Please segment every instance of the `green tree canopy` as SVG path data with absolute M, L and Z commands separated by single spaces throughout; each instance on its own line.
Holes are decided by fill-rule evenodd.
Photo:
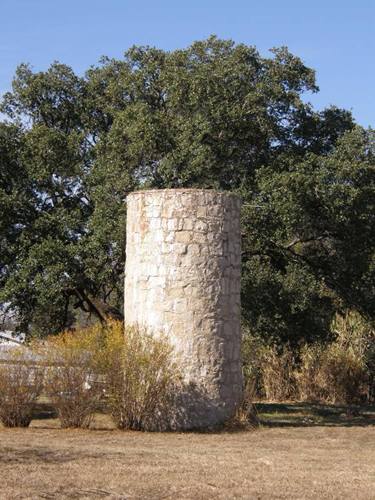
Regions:
M 42 332 L 55 331 L 70 323 L 81 308 L 102 317 L 106 311 L 121 311 L 125 236 L 125 194 L 137 188 L 202 187 L 238 191 L 244 200 L 243 217 L 243 318 L 255 332 L 274 339 L 294 341 L 323 335 L 332 313 L 340 307 L 355 307 L 368 316 L 373 315 L 373 260 L 374 140 L 372 132 L 355 127 L 350 112 L 332 107 L 317 113 L 304 97 L 307 92 L 318 92 L 313 71 L 285 48 L 274 49 L 269 59 L 261 56 L 255 48 L 212 37 L 184 49 L 168 52 L 148 47 L 133 47 L 119 60 L 105 58 L 80 78 L 67 66 L 55 62 L 47 71 L 34 73 L 26 64 L 17 68 L 12 91 L 4 96 L 0 110 L 9 117 L 1 130 L 2 203 L 9 205 L 2 215 L 1 300 L 10 302 L 19 311 L 23 324 Z M 21 211 L 24 222 L 17 222 Z

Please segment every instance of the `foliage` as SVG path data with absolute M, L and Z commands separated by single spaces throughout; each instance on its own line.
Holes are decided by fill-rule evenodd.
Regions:
M 87 232 L 87 223 L 92 210 L 85 186 L 89 163 L 89 149 L 88 138 L 82 122 L 83 98 L 83 80 L 75 76 L 70 68 L 55 62 L 46 73 L 33 74 L 29 67 L 22 65 L 17 70 L 12 93 L 4 96 L 3 109 L 14 121 L 14 127 L 19 137 L 17 147 L 12 148 L 9 139 L 3 146 L 14 164 L 19 165 L 18 170 L 11 175 L 13 185 L 6 181 L 4 192 L 10 191 L 11 196 L 6 201 L 8 207 L 15 203 L 21 205 L 23 215 L 4 221 L 14 234 L 13 238 L 4 238 L 10 256 L 4 261 L 1 257 L 3 286 L 1 298 L 17 308 L 20 318 L 20 330 L 33 330 L 43 336 L 51 331 L 60 331 L 72 323 L 72 309 L 85 301 L 87 311 L 95 307 L 86 295 L 95 294 L 96 286 L 85 270 L 87 266 L 83 259 L 83 247 L 88 252 L 88 248 L 82 246 L 82 239 Z M 29 196 L 26 204 L 23 193 L 16 185 L 21 182 L 27 189 Z M 7 168 L 13 167 L 8 160 Z
M 0 108 L 9 120 L 0 127 L 0 207 L 1 246 L 0 301 L 11 303 L 20 313 L 21 326 L 42 335 L 71 326 L 79 317 L 80 310 L 104 320 L 109 315 L 121 316 L 123 271 L 125 256 L 125 197 L 129 191 L 145 187 L 203 187 L 236 191 L 243 197 L 243 279 L 242 288 L 243 318 L 249 329 L 271 342 L 297 344 L 302 340 L 312 341 L 326 336 L 334 313 L 344 307 L 355 308 L 369 318 L 374 318 L 374 133 L 355 126 L 349 112 L 333 107 L 317 112 L 304 99 L 306 92 L 317 92 L 314 72 L 285 48 L 273 49 L 270 57 L 261 57 L 255 48 L 211 37 L 185 49 L 169 52 L 148 47 L 131 47 L 121 60 L 104 58 L 81 78 L 63 64 L 53 63 L 47 71 L 35 73 L 25 64 L 16 71 L 12 92 L 5 94 Z
M 259 334 L 283 342 L 289 341 L 295 347 L 301 339 L 310 341 L 323 336 L 328 331 L 333 312 L 346 308 L 355 308 L 368 318 L 374 318 L 374 263 L 375 233 L 373 221 L 375 195 L 374 184 L 374 135 L 357 129 L 342 136 L 333 152 L 324 156 L 308 154 L 302 162 L 289 161 L 277 171 L 269 167 L 260 169 L 257 175 L 259 190 L 252 203 L 244 207 L 243 224 L 248 229 L 245 233 L 244 245 L 246 256 L 243 283 L 243 313 L 252 329 Z
M 7 356 L 7 362 L 0 365 L 0 420 L 3 425 L 7 427 L 28 427 L 32 419 L 32 413 L 33 405 L 41 394 L 43 386 L 43 370 L 33 366 L 30 360 L 30 353 L 24 348 L 13 349 L 11 354 Z

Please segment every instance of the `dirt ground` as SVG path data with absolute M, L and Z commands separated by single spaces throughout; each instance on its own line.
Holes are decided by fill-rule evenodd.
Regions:
M 106 416 L 97 417 L 95 430 L 60 430 L 56 419 L 35 419 L 29 429 L 0 429 L 0 499 L 7 499 L 92 499 L 96 498 L 119 499 L 227 499 L 235 498 L 260 499 L 375 499 L 375 414 L 373 410 L 350 416 L 338 409 L 285 404 L 281 405 L 258 405 L 262 426 L 254 431 L 203 433 L 157 433 L 123 432 L 111 429 Z

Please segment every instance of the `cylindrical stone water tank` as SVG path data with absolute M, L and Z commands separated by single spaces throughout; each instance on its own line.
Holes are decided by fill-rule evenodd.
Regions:
M 174 347 L 181 366 L 186 387 L 191 389 L 190 396 L 182 400 L 184 420 L 177 424 L 177 428 L 201 428 L 213 426 L 221 423 L 233 415 L 242 398 L 242 372 L 240 356 L 241 337 L 240 320 L 240 282 L 241 268 L 240 199 L 232 193 L 200 189 L 164 189 L 132 192 L 127 198 L 127 231 L 125 285 L 125 324 L 146 327 L 149 332 L 165 333 Z

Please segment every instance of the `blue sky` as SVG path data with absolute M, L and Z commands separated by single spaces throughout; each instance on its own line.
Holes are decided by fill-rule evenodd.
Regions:
M 102 55 L 121 57 L 124 51 L 133 44 L 152 45 L 168 50 L 185 47 L 195 40 L 207 38 L 211 34 L 256 46 L 264 56 L 271 47 L 286 45 L 309 66 L 315 69 L 320 93 L 307 98 L 319 109 L 334 104 L 351 110 L 357 122 L 364 126 L 375 126 L 375 59 L 375 0 L 278 0 L 144 0 L 140 1 L 116 0 L 0 0 L 1 29 L 0 34 L 0 94 L 9 89 L 17 64 L 28 61 L 36 70 L 45 70 L 52 61 L 58 60 L 72 66 L 80 75 Z

